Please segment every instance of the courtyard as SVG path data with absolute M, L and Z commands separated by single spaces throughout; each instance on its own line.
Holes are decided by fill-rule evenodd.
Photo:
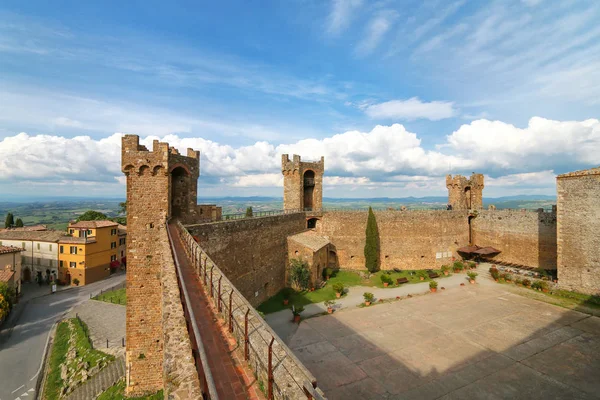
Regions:
M 523 297 L 492 282 L 484 281 L 479 284 L 454 287 L 444 291 L 362 308 L 350 308 L 328 315 L 303 320 L 296 332 L 287 337 L 287 342 L 297 356 L 316 377 L 319 385 L 329 399 L 492 399 L 600 399 L 600 318 Z

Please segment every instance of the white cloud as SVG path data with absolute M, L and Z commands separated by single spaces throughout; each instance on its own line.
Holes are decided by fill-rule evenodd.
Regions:
M 283 175 L 279 173 L 269 173 L 267 174 L 246 175 L 239 177 L 235 178 L 235 180 L 232 184 L 232 186 L 237 187 L 283 187 Z
M 377 104 L 367 105 L 364 109 L 365 113 L 372 118 L 413 120 L 416 119 L 427 119 L 436 121 L 441 119 L 450 118 L 456 115 L 456 111 L 452 102 L 441 101 L 423 102 L 416 97 L 405 100 L 394 100 Z
M 388 32 L 398 15 L 394 10 L 384 10 L 371 20 L 365 29 L 364 37 L 362 39 L 358 44 L 356 50 L 357 54 L 363 56 L 368 54 L 375 50 L 382 40 L 385 34 Z
M 328 23 L 327 32 L 332 35 L 338 35 L 349 26 L 356 10 L 362 5 L 363 1 L 361 0 L 332 0 L 332 6 L 331 11 L 328 17 Z

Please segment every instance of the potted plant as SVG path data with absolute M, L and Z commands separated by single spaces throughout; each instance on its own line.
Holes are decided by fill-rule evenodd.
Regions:
M 469 281 L 471 284 L 475 284 L 475 280 L 478 275 L 476 272 L 469 271 L 467 274 L 469 279 Z
M 329 301 L 325 301 L 324 303 L 327 308 L 327 311 L 330 315 L 333 311 L 333 304 L 334 306 L 336 302 L 333 300 L 327 300 Z
M 332 275 L 333 271 L 332 269 L 327 267 L 327 268 L 324 269 L 322 273 L 323 275 L 323 277 L 326 281 L 329 280 Z
M 365 302 L 364 301 L 365 306 L 369 306 L 373 300 L 374 299 L 374 295 L 373 293 L 365 292 L 363 295 Z
M 540 288 L 542 292 L 547 293 L 549 292 L 549 286 L 547 282 L 546 281 L 542 281 L 541 283 L 540 281 Z
M 425 280 L 426 275 L 424 271 L 420 271 L 416 274 L 418 275 L 420 280 L 423 281 Z
M 508 273 L 504 273 L 503 276 L 503 278 L 506 282 L 510 283 L 512 280 L 512 276 Z
M 287 287 L 283 289 L 282 290 L 283 304 L 286 305 L 290 304 L 289 303 L 289 300 L 291 296 L 292 292 L 292 289 L 288 287 Z
M 528 279 L 526 278 L 522 280 L 522 285 L 528 288 L 531 288 L 531 281 Z
M 500 272 L 495 268 L 490 268 L 489 270 L 490 274 L 497 283 L 500 277 Z
M 74 279 L 73 280 L 73 284 L 76 284 L 74 285 L 79 286 L 80 281 L 76 278 Z
M 468 265 L 471 270 L 476 269 L 477 265 L 475 262 L 468 262 Z
M 515 285 L 521 285 L 522 283 L 522 279 L 520 277 L 516 277 L 514 281 Z
M 537 290 L 541 290 L 541 288 L 540 281 L 534 281 L 531 285 L 532 289 L 536 290 L 537 292 Z
M 450 267 L 447 265 L 442 265 L 441 270 L 444 274 L 446 276 L 450 275 L 449 274 Z
M 304 311 L 304 307 L 302 306 L 296 308 L 295 306 L 292 306 L 293 320 L 294 323 L 299 323 L 301 319 L 300 314 Z
M 341 296 L 344 292 L 344 286 L 342 283 L 338 282 L 336 283 L 334 283 L 332 287 L 336 294 L 336 297 L 338 298 L 342 297 Z
M 437 291 L 438 283 L 437 281 L 433 280 L 429 282 L 430 291 L 434 293 Z
M 463 263 L 459 261 L 455 261 L 452 266 L 453 272 L 457 273 L 461 272 L 464 268 L 464 267 Z
M 384 287 L 388 287 L 390 283 L 391 285 L 393 282 L 392 278 L 388 275 L 386 274 L 382 274 L 380 278 L 382 282 Z

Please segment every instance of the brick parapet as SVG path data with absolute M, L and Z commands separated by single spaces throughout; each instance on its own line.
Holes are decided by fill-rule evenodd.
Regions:
M 249 302 L 212 260 L 187 230 L 180 224 L 180 234 L 188 253 L 192 260 L 201 281 L 207 280 L 206 288 L 216 310 L 221 309 L 221 315 L 227 325 L 231 309 L 233 333 L 231 332 L 239 345 L 236 351 L 241 352 L 240 356 L 244 359 L 245 327 L 246 315 L 248 315 L 249 351 L 248 364 L 259 380 L 266 384 L 268 380 L 268 353 L 269 345 L 273 339 L 274 395 L 274 399 L 306 400 L 306 396 L 303 388 L 304 382 L 316 383 L 316 379 L 297 358 L 282 340 L 263 319 Z M 317 389 L 320 394 L 324 396 L 323 392 Z M 220 297 L 218 290 L 220 285 Z

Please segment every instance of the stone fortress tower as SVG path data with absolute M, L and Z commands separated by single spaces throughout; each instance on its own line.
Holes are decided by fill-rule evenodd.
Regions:
M 282 154 L 282 172 L 284 176 L 284 210 L 320 211 L 322 208 L 322 195 L 324 167 L 324 157 L 321 157 L 320 161 L 312 162 L 302 162 L 300 155 L 293 155 L 293 160 L 290 160 L 288 154 Z
M 477 174 L 473 173 L 469 179 L 461 175 L 451 176 L 453 175 L 447 175 L 446 180 L 446 186 L 448 189 L 448 203 L 453 210 L 479 210 L 483 209 L 482 193 L 484 188 L 484 178 L 483 174 Z
M 132 394 L 140 394 L 154 392 L 163 388 L 163 335 L 161 274 L 163 257 L 161 252 L 164 248 L 160 244 L 168 240 L 165 225 L 168 218 L 177 218 L 184 222 L 193 220 L 197 213 L 197 181 L 199 174 L 199 152 L 191 149 L 187 149 L 187 156 L 180 155 L 178 151 L 167 144 L 154 140 L 152 151 L 139 144 L 139 137 L 135 135 L 125 135 L 122 139 L 122 168 L 127 180 L 127 227 L 128 232 L 126 289 L 128 301 L 126 315 L 127 346 L 126 351 L 126 363 L 128 371 L 127 393 Z

